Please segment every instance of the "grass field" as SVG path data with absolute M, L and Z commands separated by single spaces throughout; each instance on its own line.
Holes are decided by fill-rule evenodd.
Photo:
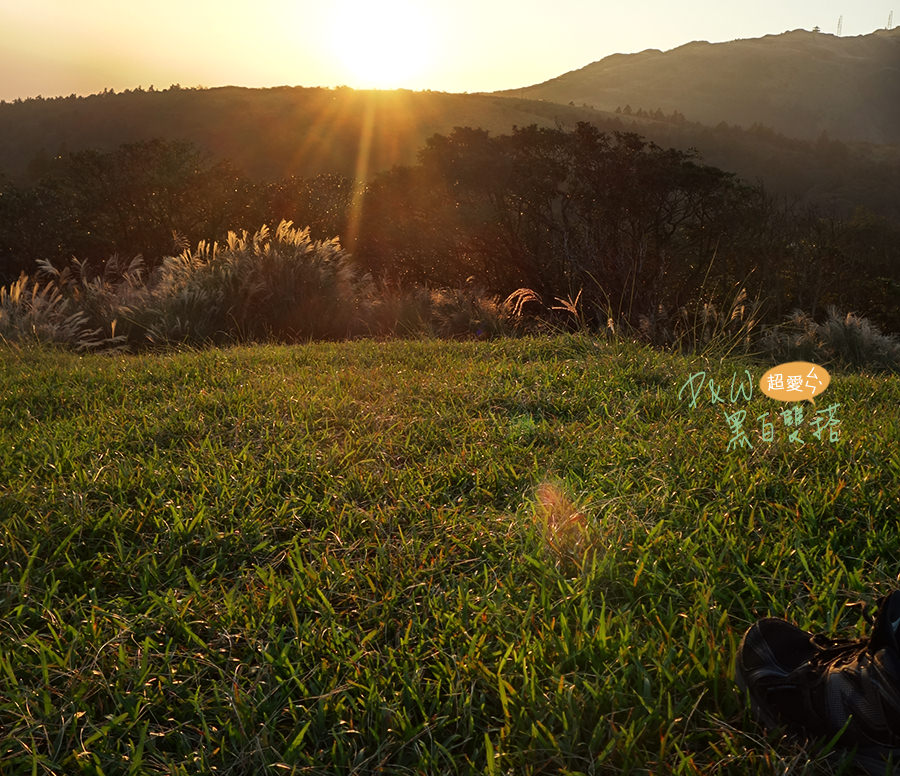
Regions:
M 631 345 L 565 337 L 470 343 L 428 341 L 241 348 L 140 356 L 83 356 L 25 348 L 0 350 L 0 773 L 235 773 L 719 774 L 828 773 L 845 767 L 762 731 L 751 719 L 730 678 L 737 644 L 752 620 L 772 613 L 820 631 L 856 634 L 867 628 L 850 602 L 871 601 L 898 585 L 900 566 L 900 379 L 835 373 L 817 408 L 808 407 L 800 445 L 774 414 L 774 440 L 763 441 L 757 416 L 783 407 L 754 389 L 752 400 L 730 402 L 728 384 L 745 363 L 690 360 Z M 699 369 L 725 385 L 725 403 L 712 405 L 707 391 L 693 409 L 681 386 Z M 814 439 L 811 418 L 835 401 L 839 439 Z M 750 448 L 733 446 L 725 413 L 744 408 Z M 754 381 L 767 368 L 749 364 Z

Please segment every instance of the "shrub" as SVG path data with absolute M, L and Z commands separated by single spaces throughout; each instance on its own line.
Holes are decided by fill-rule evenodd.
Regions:
M 39 261 L 40 274 L 48 276 L 70 308 L 78 311 L 92 335 L 90 348 L 116 348 L 142 339 L 144 331 L 127 320 L 119 318 L 119 313 L 144 295 L 145 285 L 144 263 L 140 256 L 134 258 L 125 266 L 116 255 L 107 260 L 101 274 L 92 276 L 88 263 L 74 259 L 62 270 L 57 270 L 49 261 Z
M 40 270 L 50 278 L 44 286 L 24 276 L 0 294 L 0 336 L 12 341 L 29 339 L 81 348 L 144 347 L 150 344 L 223 344 L 240 341 L 293 341 L 346 338 L 360 335 L 468 337 L 484 338 L 508 334 L 524 326 L 512 304 L 500 303 L 474 287 L 431 290 L 419 285 L 405 288 L 387 286 L 377 289 L 368 275 L 359 274 L 336 239 L 312 242 L 308 229 L 296 229 L 285 220 L 272 233 L 265 225 L 253 235 L 229 233 L 226 244 L 201 242 L 196 249 L 168 258 L 148 278 L 139 257 L 126 266 L 111 258 L 101 274 L 92 276 L 86 263 L 74 260 L 61 271 L 44 261 Z
M 336 239 L 313 242 L 307 229 L 294 229 L 290 221 L 282 221 L 273 234 L 265 225 L 253 235 L 229 233 L 225 246 L 201 242 L 197 249 L 165 260 L 142 306 L 129 310 L 132 319 L 147 319 L 148 336 L 154 341 L 199 343 L 244 340 L 276 340 L 289 341 L 344 338 L 365 331 L 364 317 L 373 290 L 370 278 L 358 274 Z
M 761 342 L 763 351 L 776 361 L 806 360 L 822 363 L 832 363 L 853 368 L 868 368 L 877 370 L 900 371 L 900 340 L 882 333 L 867 319 L 851 313 L 844 314 L 831 306 L 824 322 L 820 324 L 804 312 L 796 311 L 780 326 L 770 328 L 763 335 Z
M 368 332 L 373 335 L 407 337 L 433 333 L 431 325 L 431 292 L 425 287 L 418 285 L 404 288 L 394 284 L 385 283 L 379 288 L 378 293 L 372 296 L 367 312 Z
M 518 318 L 508 301 L 501 303 L 482 290 L 473 287 L 429 289 L 418 284 L 405 288 L 385 284 L 371 300 L 368 314 L 370 333 L 397 336 L 433 336 L 447 338 L 473 338 L 482 339 L 513 334 L 524 328 L 524 322 Z
M 23 272 L 18 280 L 6 287 L 0 287 L 0 339 L 13 344 L 35 343 L 73 346 L 81 350 L 94 349 L 106 343 L 100 330 L 92 327 L 89 317 L 74 301 L 63 294 L 55 281 L 51 280 L 44 284 L 32 280 Z
M 511 332 L 511 319 L 504 306 L 475 288 L 446 288 L 432 291 L 430 296 L 431 316 L 431 327 L 438 336 L 451 338 L 470 337 L 481 339 L 496 337 Z

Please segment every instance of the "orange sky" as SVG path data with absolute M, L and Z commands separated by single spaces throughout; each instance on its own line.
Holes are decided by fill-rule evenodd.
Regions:
M 817 26 L 833 34 L 842 14 L 844 36 L 864 34 L 885 26 L 894 0 L 874 0 L 852 5 L 831 0 L 759 0 L 755 3 L 705 0 L 687 0 L 678 4 L 660 0 L 608 3 L 591 0 L 558 0 L 554 3 L 525 0 L 441 0 L 336 0 L 330 2 L 161 0 L 143 5 L 111 0 L 0 0 L 0 99 L 94 93 L 110 87 L 117 91 L 138 86 L 271 86 L 278 85 L 430 88 L 445 91 L 484 91 L 531 85 L 615 53 L 628 53 L 650 48 L 670 49 L 694 40 L 723 41 Z

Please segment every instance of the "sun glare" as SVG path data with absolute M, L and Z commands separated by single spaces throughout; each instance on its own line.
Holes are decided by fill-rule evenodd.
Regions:
M 345 0 L 335 5 L 333 28 L 333 50 L 335 58 L 343 65 L 350 86 L 362 88 L 411 88 L 426 68 L 434 41 L 431 21 L 422 5 L 402 0 Z

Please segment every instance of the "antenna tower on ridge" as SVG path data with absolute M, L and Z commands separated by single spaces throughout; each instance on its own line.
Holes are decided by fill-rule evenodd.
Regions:
M 842 24 L 843 18 L 842 14 L 839 18 L 837 25 L 837 36 L 841 36 L 842 30 Z
M 889 30 L 891 30 L 893 26 L 893 11 L 892 9 L 889 13 L 887 28 Z

